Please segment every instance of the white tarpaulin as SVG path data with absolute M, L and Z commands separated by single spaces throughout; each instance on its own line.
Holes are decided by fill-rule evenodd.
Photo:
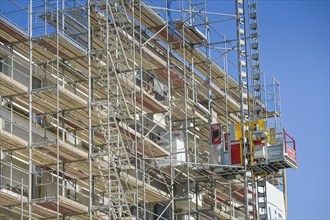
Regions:
M 172 160 L 170 161 L 170 157 L 164 157 L 164 158 L 163 162 L 159 157 L 158 162 L 158 166 L 162 167 L 170 165 L 171 161 L 173 165 L 179 165 L 185 162 L 186 162 L 185 141 L 184 143 L 185 136 L 183 131 L 173 131 L 172 134 Z M 166 150 L 170 152 L 169 136 L 167 133 L 166 135 L 160 134 L 163 135 L 163 139 L 157 141 L 157 144 Z
M 284 197 L 283 192 L 271 184 L 267 182 L 266 188 L 267 196 L 267 212 L 268 220 L 284 220 L 286 217 L 285 210 Z

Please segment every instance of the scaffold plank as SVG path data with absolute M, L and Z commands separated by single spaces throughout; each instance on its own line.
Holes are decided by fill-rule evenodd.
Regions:
M 2 150 L 10 150 L 23 149 L 27 147 L 28 146 L 28 142 L 6 131 L 0 128 L 0 145 Z
M 21 201 L 26 204 L 28 200 L 27 201 L 27 197 L 16 193 L 6 189 L 2 188 L 1 190 L 0 188 L 0 206 L 16 206 L 21 204 Z
M 66 216 L 71 215 L 75 215 L 85 213 L 89 212 L 88 211 L 88 207 L 72 200 L 64 197 L 62 196 L 58 196 L 59 204 L 59 211 L 61 214 Z M 38 205 L 54 211 L 57 211 L 57 206 L 55 201 L 53 200 L 48 200 L 50 201 L 39 202 Z
M 13 79 L 1 72 L 0 73 L 0 96 L 11 96 L 21 94 L 25 94 L 28 92 L 28 88 L 22 84 Z

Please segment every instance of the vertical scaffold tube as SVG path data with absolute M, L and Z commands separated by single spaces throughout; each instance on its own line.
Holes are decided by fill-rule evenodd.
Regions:
M 88 43 L 87 50 L 88 74 L 88 141 L 89 143 L 88 160 L 89 184 L 89 198 L 88 215 L 90 220 L 92 220 L 93 216 L 92 217 L 93 196 L 93 187 L 92 180 L 93 182 L 92 171 L 92 147 L 93 149 L 92 140 L 92 120 L 91 122 L 92 112 L 91 106 L 92 98 L 92 89 L 91 68 L 91 40 L 92 42 L 91 33 L 91 22 L 90 18 L 91 14 L 90 7 L 90 0 L 87 0 L 87 39 Z
M 33 50 L 32 39 L 32 4 L 33 0 L 29 0 L 29 8 L 28 12 L 29 14 L 29 136 L 28 141 L 29 163 L 28 184 L 29 193 L 28 194 L 28 219 L 30 220 L 32 217 L 31 213 L 32 211 L 32 171 L 33 167 L 32 160 L 32 116 L 33 118 L 32 109 L 32 87 L 33 83 L 32 78 L 33 78 L 32 63 L 32 54 Z

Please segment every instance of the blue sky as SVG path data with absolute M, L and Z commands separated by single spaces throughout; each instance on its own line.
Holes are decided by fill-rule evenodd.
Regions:
M 259 24 L 261 56 L 261 67 L 268 74 L 275 74 L 281 83 L 281 91 L 283 118 L 283 126 L 294 135 L 297 141 L 299 172 L 288 171 L 288 191 L 289 219 L 329 219 L 329 101 L 329 1 L 301 1 L 297 0 L 281 1 L 260 0 L 259 5 Z

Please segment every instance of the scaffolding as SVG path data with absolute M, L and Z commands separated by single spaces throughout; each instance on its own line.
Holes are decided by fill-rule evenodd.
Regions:
M 49 0 L 25 1 L 5 0 L 0 3 L 0 166 L 0 219 L 248 219 L 268 219 L 266 204 L 266 187 L 268 182 L 286 192 L 285 168 L 297 168 L 295 140 L 282 129 L 279 90 L 279 82 L 274 79 L 272 90 L 268 90 L 260 70 L 256 0 L 236 0 L 225 2 L 221 12 L 208 11 L 216 4 L 205 0 L 160 0 Z M 257 145 L 255 138 L 264 135 L 258 129 L 258 120 L 263 120 L 271 129 L 262 140 L 268 140 L 280 153 L 279 158 L 257 157 L 261 152 L 271 152 L 272 147 Z M 241 150 L 240 163 L 226 162 L 226 154 L 233 144 L 237 139 Z M 227 138 L 233 135 L 233 128 L 238 133 L 232 141 Z M 215 140 L 214 130 L 216 134 L 220 141 Z

